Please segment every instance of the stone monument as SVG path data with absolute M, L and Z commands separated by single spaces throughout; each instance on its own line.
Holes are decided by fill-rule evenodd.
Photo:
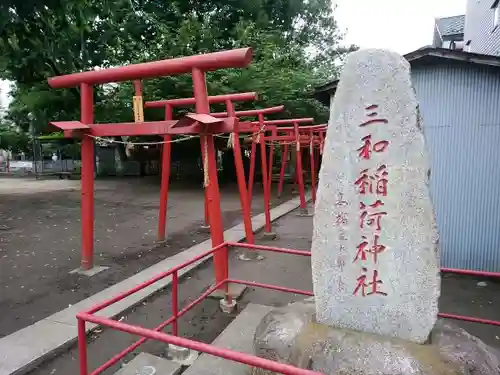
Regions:
M 418 105 L 410 77 L 409 64 L 399 55 L 385 51 L 368 50 L 352 54 L 344 69 L 335 97 L 326 137 L 315 211 L 312 250 L 312 269 L 318 322 L 336 326 L 401 338 L 420 343 L 425 342 L 437 319 L 440 282 L 436 224 L 428 187 L 428 174 L 430 167 L 419 122 Z
M 312 250 L 312 272 L 315 297 L 270 311 L 257 328 L 254 340 L 254 351 L 257 356 L 332 375 L 500 375 L 500 353 L 450 322 L 437 319 L 440 288 L 438 237 L 428 183 L 430 168 L 423 137 L 417 100 L 411 83 L 409 63 L 398 54 L 382 50 L 363 50 L 350 54 L 341 76 L 332 108 L 324 149 L 315 211 Z M 269 373 L 254 368 L 253 375 Z

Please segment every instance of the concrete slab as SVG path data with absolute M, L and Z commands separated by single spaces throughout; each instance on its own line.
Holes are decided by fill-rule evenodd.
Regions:
M 116 373 L 114 375 L 177 375 L 181 372 L 182 366 L 175 362 L 146 353 L 141 353 Z
M 237 302 L 234 298 L 230 301 L 225 299 L 220 299 L 220 301 L 219 303 L 221 311 L 225 313 L 226 314 L 231 314 L 236 310 L 237 306 Z
M 241 223 L 237 225 L 232 227 L 232 229 L 237 230 L 244 232 L 245 228 L 244 223 Z M 255 216 L 252 220 L 253 224 L 255 219 L 255 218 Z
M 217 338 L 213 343 L 215 346 L 253 355 L 253 340 L 256 328 L 262 319 L 273 307 L 254 304 L 249 304 L 238 316 Z M 205 354 L 202 354 L 182 375 L 247 375 L 250 369 L 245 365 Z
M 246 249 L 243 249 L 241 253 L 239 254 L 238 259 L 242 260 L 243 261 L 259 261 L 264 259 L 265 257 L 258 252 L 258 251 Z
M 40 321 L 0 339 L 0 375 L 18 375 L 25 374 L 43 361 L 57 354 L 75 342 L 77 337 L 77 327 L 76 314 L 134 287 L 138 284 L 151 279 L 158 274 L 197 256 L 211 248 L 211 241 L 207 240 L 160 262 L 140 272 L 133 276 Z M 100 311 L 97 315 L 112 318 L 140 302 L 171 283 L 171 278 L 167 277 L 136 293 Z M 300 201 L 297 197 L 271 209 L 271 219 L 276 220 L 299 206 Z M 223 232 L 226 241 L 237 242 L 244 240 L 245 236 L 242 224 Z M 259 214 L 252 218 L 253 230 L 257 231 L 263 228 L 265 223 L 264 214 Z M 179 277 L 190 271 L 211 258 L 207 258 L 192 264 L 179 272 Z M 87 324 L 87 331 L 94 329 L 95 324 Z
M 172 361 L 182 366 L 189 366 L 193 364 L 195 360 L 199 357 L 199 352 L 186 348 L 178 346 L 172 344 L 168 344 L 168 349 L 167 347 L 166 353 L 167 357 Z
M 109 269 L 111 267 L 103 266 L 95 266 L 90 269 L 86 270 L 81 268 L 78 268 L 69 272 L 69 274 L 78 274 L 83 275 L 89 277 L 91 277 L 101 272 Z
M 210 232 L 210 226 L 205 225 L 201 225 L 199 229 L 201 233 L 202 232 L 206 233 Z
M 298 214 L 297 212 L 297 216 L 304 217 L 313 217 L 314 215 L 314 209 L 312 208 L 300 208 Z
M 33 325 L 18 331 L 0 340 L 0 374 L 2 375 L 26 373 L 44 360 L 56 355 L 73 343 L 77 333 L 76 327 L 44 320 L 41 320 Z
M 266 240 L 273 240 L 277 238 L 277 233 L 273 232 L 264 232 L 262 235 L 263 239 Z
M 229 283 L 228 288 L 228 292 L 231 297 L 232 298 L 236 300 L 240 299 L 247 287 L 247 286 L 240 284 Z M 226 293 L 220 290 L 216 290 L 211 295 L 210 293 L 209 298 L 220 299 L 224 298 Z

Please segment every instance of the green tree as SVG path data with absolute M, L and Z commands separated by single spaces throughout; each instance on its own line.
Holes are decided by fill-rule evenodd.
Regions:
M 17 131 L 7 128 L 0 128 L 0 149 L 8 150 L 14 153 L 18 153 L 22 152 L 29 153 L 31 152 L 31 141 L 28 135 L 21 131 Z
M 254 47 L 254 61 L 248 69 L 220 71 L 208 74 L 209 94 L 249 91 L 260 92 L 259 102 L 244 104 L 248 107 L 286 104 L 286 111 L 279 116 L 309 116 L 323 122 L 326 118 L 326 109 L 309 96 L 309 90 L 327 77 L 334 78 L 337 72 L 336 62 L 347 50 L 338 46 L 341 39 L 335 20 L 330 0 L 66 0 L 7 0 L 0 3 L 0 77 L 14 82 L 13 99 L 8 110 L 8 119 L 27 131 L 30 125 L 27 119 L 30 114 L 36 133 L 45 132 L 49 121 L 74 119 L 79 117 L 79 89 L 53 90 L 47 84 L 47 77 L 101 67 L 106 67 L 247 46 Z M 108 122 L 132 120 L 131 98 L 133 86 L 129 83 L 96 87 L 95 97 L 96 104 L 95 115 L 97 121 Z M 165 98 L 193 96 L 190 76 L 180 76 L 146 81 L 144 90 L 146 100 Z M 147 114 L 151 118 L 161 118 L 161 113 L 152 111 Z

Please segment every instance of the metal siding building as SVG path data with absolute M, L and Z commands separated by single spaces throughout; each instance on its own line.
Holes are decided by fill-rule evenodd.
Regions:
M 424 125 L 425 136 L 431 157 L 431 192 L 435 207 L 440 237 L 441 262 L 443 267 L 491 271 L 500 273 L 500 104 L 500 73 L 498 69 L 481 65 L 449 63 L 440 65 L 412 67 L 412 78 L 420 104 Z

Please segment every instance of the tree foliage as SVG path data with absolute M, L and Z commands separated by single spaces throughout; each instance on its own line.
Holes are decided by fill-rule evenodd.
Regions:
M 311 88 L 325 79 L 335 77 L 337 70 L 336 64 L 347 49 L 339 47 L 341 36 L 335 22 L 331 0 L 43 0 L 4 0 L 0 5 L 0 77 L 14 82 L 13 99 L 8 110 L 8 119 L 26 131 L 32 124 L 38 133 L 46 131 L 48 121 L 79 118 L 79 89 L 55 90 L 48 86 L 47 77 L 92 69 L 248 46 L 254 47 L 254 59 L 250 68 L 239 70 L 223 70 L 211 73 L 207 77 L 209 93 L 213 95 L 232 92 L 257 91 L 260 95 L 258 102 L 241 104 L 238 108 L 285 104 L 286 110 L 281 116 L 309 116 L 321 121 L 326 120 L 326 109 L 308 95 Z M 132 119 L 131 95 L 133 86 L 129 83 L 96 87 L 96 121 L 113 122 Z M 144 89 L 145 100 L 193 96 L 190 76 L 177 76 L 146 81 Z M 147 114 L 151 118 L 160 118 L 163 114 L 152 111 Z
M 0 150 L 7 150 L 11 151 L 16 154 L 19 153 L 24 152 L 26 153 L 31 152 L 31 141 L 29 137 L 26 133 L 20 131 L 16 131 L 8 128 L 4 128 L 0 127 Z

